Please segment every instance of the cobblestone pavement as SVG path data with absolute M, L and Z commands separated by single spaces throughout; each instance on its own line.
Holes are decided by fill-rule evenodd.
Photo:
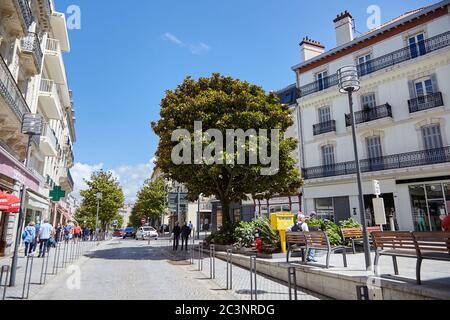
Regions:
M 190 271 L 183 266 L 186 262 L 178 257 L 170 255 L 168 250 L 159 244 L 167 244 L 167 241 L 161 241 L 156 245 L 149 246 L 147 242 L 141 241 L 116 239 L 103 244 L 94 251 L 90 252 L 70 268 L 70 272 L 61 272 L 53 281 L 49 282 L 40 290 L 30 294 L 30 299 L 41 300 L 70 300 L 74 299 L 89 300 L 97 299 L 102 300 L 145 300 L 149 299 L 162 300 L 224 300 L 236 300 L 235 296 L 225 291 L 218 290 L 214 283 L 195 272 Z

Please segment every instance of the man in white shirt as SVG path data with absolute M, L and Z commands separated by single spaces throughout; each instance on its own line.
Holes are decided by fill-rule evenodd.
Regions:
M 42 225 L 41 226 L 39 232 L 39 257 L 44 257 L 48 250 L 49 241 L 52 236 L 54 232 L 54 229 L 47 219 L 46 219 Z

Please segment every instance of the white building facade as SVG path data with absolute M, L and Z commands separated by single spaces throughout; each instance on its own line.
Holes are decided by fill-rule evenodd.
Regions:
M 341 13 L 335 20 L 337 47 L 329 51 L 317 41 L 305 37 L 300 45 L 302 54 L 301 63 L 293 67 L 296 74 L 299 93 L 296 121 L 300 121 L 300 143 L 301 153 L 299 160 L 305 182 L 303 190 L 303 211 L 308 212 L 314 211 L 323 217 L 338 220 L 360 217 L 348 97 L 338 92 L 336 71 L 345 65 L 357 65 L 361 80 L 361 89 L 353 95 L 357 128 L 357 140 L 363 175 L 366 215 L 370 224 L 374 223 L 372 201 L 374 197 L 372 180 L 380 180 L 387 215 L 394 215 L 399 230 L 440 231 L 440 216 L 449 214 L 450 207 L 450 1 L 443 1 L 434 5 L 407 13 L 357 38 L 353 36 L 352 15 L 348 12 Z
M 63 57 L 63 53 L 70 51 L 65 15 L 56 11 L 53 0 L 1 0 L 0 5 L 0 175 L 0 191 L 18 196 L 22 183 L 27 187 L 25 224 L 31 221 L 39 223 L 46 219 L 55 225 L 73 219 L 74 209 L 70 201 L 70 194 L 73 190 L 73 181 L 69 170 L 74 164 L 73 147 L 76 139 L 74 123 L 75 121 L 72 98 L 68 85 Z M 21 133 L 22 116 L 28 113 L 41 115 L 45 124 L 41 135 L 33 138 L 31 157 L 27 168 L 23 165 L 25 158 L 28 137 Z M 15 231 L 17 230 L 17 214 L 1 213 L 0 228 L 0 255 L 8 255 L 14 246 Z M 56 187 L 65 192 L 65 196 L 53 202 L 49 193 Z

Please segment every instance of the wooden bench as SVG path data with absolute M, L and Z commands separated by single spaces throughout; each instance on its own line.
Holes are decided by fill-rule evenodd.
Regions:
M 344 267 L 347 267 L 346 248 L 343 246 L 331 246 L 328 236 L 326 232 L 320 231 L 315 232 L 306 232 L 304 233 L 306 240 L 306 254 L 308 257 L 311 250 L 322 251 L 327 251 L 326 267 L 328 270 L 330 259 L 331 253 L 334 253 L 335 251 L 342 250 L 343 259 Z
M 349 240 L 350 241 L 352 245 L 353 254 L 356 254 L 356 244 L 363 244 L 363 232 L 362 228 L 342 228 L 341 231 L 344 243 L 345 244 L 347 244 Z M 382 231 L 380 227 L 369 227 L 368 226 L 367 231 L 369 234 L 369 238 L 372 233 L 373 232 Z M 370 240 L 369 239 L 371 245 L 372 243 L 371 238 Z
M 421 268 L 423 260 L 427 260 L 450 261 L 450 232 L 414 232 L 413 235 L 415 242 L 416 249 L 417 253 L 417 261 L 416 274 L 417 282 L 419 285 L 422 283 L 421 278 Z
M 287 263 L 289 263 L 290 254 L 295 251 L 299 251 L 299 249 L 302 253 L 302 261 L 305 262 L 306 260 L 305 252 L 306 248 L 306 238 L 304 233 L 302 232 L 288 232 L 286 233 L 287 255 Z
M 397 257 L 413 258 L 417 259 L 416 272 L 416 280 L 419 285 L 422 283 L 421 278 L 421 268 L 423 260 L 429 260 L 450 261 L 450 232 L 390 232 L 372 232 L 373 241 L 376 249 L 375 264 L 374 262 L 376 276 L 379 276 L 378 265 L 381 256 L 392 256 L 395 275 L 399 275 Z

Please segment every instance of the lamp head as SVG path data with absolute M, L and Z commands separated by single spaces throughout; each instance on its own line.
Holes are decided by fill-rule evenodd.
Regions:
M 337 73 L 338 77 L 338 83 L 339 91 L 342 93 L 355 92 L 359 91 L 360 87 L 360 82 L 357 67 L 353 65 L 348 65 L 350 66 L 345 66 L 339 69 Z

